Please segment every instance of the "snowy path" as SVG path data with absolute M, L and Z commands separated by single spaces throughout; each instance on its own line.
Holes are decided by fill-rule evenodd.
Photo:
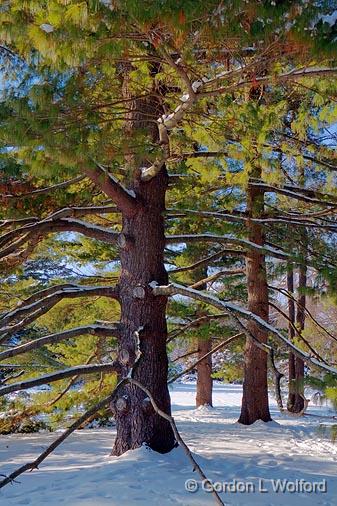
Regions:
M 174 414 L 179 429 L 208 476 L 214 482 L 225 482 L 232 486 L 232 491 L 220 494 L 227 505 L 251 505 L 274 506 L 278 505 L 337 506 L 337 444 L 318 432 L 319 418 L 290 418 L 279 414 L 272 400 L 271 405 L 272 414 L 275 421 L 268 424 L 257 423 L 249 427 L 243 427 L 236 423 L 239 414 L 241 395 L 241 387 L 237 385 L 215 385 L 214 409 L 194 410 L 195 385 L 190 384 L 174 385 L 171 392 Z M 41 465 L 41 470 L 19 476 L 20 484 L 10 485 L 0 491 L 0 504 L 4 506 L 53 506 L 57 505 L 74 506 L 154 506 L 159 505 L 204 506 L 214 504 L 212 495 L 199 489 L 196 493 L 185 492 L 185 480 L 198 479 L 192 471 L 181 449 L 176 449 L 167 455 L 160 455 L 143 448 L 128 453 L 119 458 L 108 457 L 114 435 L 113 430 L 81 430 L 71 437 Z M 5 474 L 37 456 L 45 446 L 55 438 L 55 434 L 0 436 L 0 473 Z M 326 492 L 273 492 L 279 478 L 292 481 L 321 482 L 326 479 Z M 321 414 L 323 410 L 311 406 L 310 412 Z M 233 491 L 235 478 L 237 490 L 246 489 L 246 493 Z M 267 492 L 259 492 L 259 487 L 263 487 Z

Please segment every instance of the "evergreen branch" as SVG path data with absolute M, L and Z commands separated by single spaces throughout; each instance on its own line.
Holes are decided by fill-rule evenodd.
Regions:
M 249 182 L 250 186 L 258 188 L 266 192 L 276 192 L 294 199 L 310 203 L 311 204 L 317 204 L 323 206 L 333 207 L 337 207 L 337 197 L 332 195 L 328 195 L 329 198 L 334 198 L 334 201 L 328 201 L 327 199 L 327 195 L 311 190 L 290 185 L 285 185 L 284 187 L 280 187 L 272 185 L 262 182 L 253 182 Z M 321 196 L 321 198 L 314 198 L 315 195 Z M 309 196 L 313 194 L 313 197 Z
M 265 224 L 272 223 L 276 223 L 299 226 L 310 228 L 316 228 L 328 230 L 332 232 L 337 232 L 337 223 L 323 223 L 307 218 L 307 222 L 303 219 L 296 219 L 296 216 L 291 219 L 286 216 L 280 216 L 256 218 L 251 218 L 240 213 L 240 215 L 234 213 L 227 213 L 210 211 L 206 211 L 185 209 L 181 209 L 180 211 L 179 217 L 184 217 L 184 215 L 194 215 L 206 218 L 211 218 L 222 219 L 226 222 L 242 223 L 246 223 L 248 222 Z M 309 201 L 310 198 L 300 195 L 299 200 Z M 286 190 L 281 189 L 281 193 L 286 194 Z M 291 197 L 297 198 L 292 193 Z M 320 204 L 325 202 L 323 201 L 319 201 Z M 314 199 L 310 199 L 311 204 Z M 337 210 L 337 201 L 336 206 L 334 209 Z M 331 203 L 327 203 L 327 205 L 331 205 Z M 329 208 L 330 212 L 333 209 Z
M 228 313 L 222 313 L 220 314 L 214 315 L 210 314 L 208 315 L 204 315 L 191 321 L 188 323 L 183 325 L 183 327 L 177 329 L 173 329 L 169 334 L 169 336 L 167 340 L 167 344 L 173 340 L 177 337 L 191 328 L 195 327 L 199 327 L 204 322 L 206 322 L 214 319 L 218 320 L 219 319 L 221 320 L 225 318 L 227 318 L 231 315 Z
M 324 68 L 311 67 L 297 70 L 295 69 L 291 71 L 277 75 L 260 76 L 249 79 L 244 79 L 238 82 L 222 87 L 213 90 L 202 92 L 198 94 L 201 98 L 221 96 L 221 94 L 230 92 L 244 87 L 249 86 L 267 83 L 280 83 L 299 78 L 306 78 L 314 76 L 332 76 L 337 74 L 337 68 Z M 224 78 L 229 77 L 224 74 Z
M 109 326 L 105 325 L 88 325 L 86 326 L 78 327 L 61 332 L 48 335 L 23 344 L 11 348 L 0 353 L 0 361 L 12 357 L 37 349 L 48 344 L 55 344 L 64 340 L 88 334 L 92 335 L 105 337 L 112 336 L 118 336 L 119 332 L 119 328 L 118 325 Z
M 59 189 L 64 188 L 73 184 L 76 184 L 86 178 L 81 175 L 60 183 L 57 183 L 48 187 L 41 188 L 37 188 L 31 191 L 25 193 L 17 194 L 0 194 L 0 199 L 12 199 L 16 200 L 28 197 L 34 197 L 46 193 L 52 192 Z
M 5 329 L 4 326 L 9 325 L 13 322 L 23 318 L 28 315 L 37 314 L 36 318 L 47 312 L 56 304 L 61 300 L 65 298 L 74 298 L 92 296 L 103 296 L 112 298 L 118 300 L 119 296 L 118 286 L 93 286 L 71 285 L 57 285 L 37 293 L 25 301 L 16 308 L 4 314 L 0 318 L 0 327 L 1 333 L 9 331 L 10 328 Z
M 92 238 L 112 244 L 116 242 L 119 234 L 108 228 L 104 227 L 80 220 L 69 218 L 62 218 L 53 217 L 23 226 L 8 232 L 0 236 L 0 247 L 9 242 L 10 244 L 0 251 L 0 259 L 14 252 L 23 244 L 45 234 L 61 232 L 77 232 Z
M 189 271 L 206 264 L 209 265 L 210 262 L 217 259 L 229 254 L 236 254 L 239 256 L 243 254 L 243 252 L 238 250 L 228 250 L 224 249 L 220 251 L 202 259 L 194 263 L 187 266 L 176 268 L 169 271 L 169 274 L 176 274 L 174 273 Z
M 100 372 L 112 372 L 121 373 L 121 367 L 119 362 L 115 361 L 110 363 L 89 365 L 84 365 L 76 366 L 53 373 L 48 374 L 40 377 L 22 381 L 17 383 L 13 383 L 0 388 L 0 396 L 6 395 L 6 394 L 18 391 L 30 389 L 30 388 L 47 384 L 77 375 L 94 374 Z
M 258 245 L 248 240 L 230 236 L 228 235 L 202 234 L 198 234 L 194 235 L 190 234 L 183 235 L 174 235 L 166 237 L 166 243 L 169 244 L 174 243 L 207 242 L 231 244 L 237 245 L 244 246 L 248 249 L 260 252 L 269 256 L 277 258 L 284 260 L 291 258 L 291 255 L 282 251 L 283 250 L 271 247 L 267 245 L 263 246 Z
M 227 79 L 231 76 L 244 71 L 247 67 L 240 67 L 236 69 L 222 72 L 213 78 L 209 79 L 204 77 L 202 79 L 191 82 L 186 72 L 182 67 L 172 60 L 171 56 L 166 55 L 167 63 L 172 66 L 183 80 L 187 86 L 188 92 L 183 95 L 180 99 L 181 102 L 172 113 L 163 115 L 157 120 L 160 143 L 163 147 L 163 156 L 155 161 L 150 167 L 142 168 L 142 172 L 141 177 L 143 181 L 148 181 L 157 175 L 170 157 L 169 140 L 168 132 L 177 126 L 183 118 L 186 112 L 201 98 L 220 95 L 225 92 L 231 91 L 243 86 L 266 82 L 274 80 L 281 82 L 300 77 L 307 77 L 313 75 L 328 75 L 337 73 L 337 68 L 310 68 L 295 70 L 275 76 L 254 77 L 254 79 L 242 80 L 234 84 L 215 90 L 202 92 L 200 88 L 222 79 Z

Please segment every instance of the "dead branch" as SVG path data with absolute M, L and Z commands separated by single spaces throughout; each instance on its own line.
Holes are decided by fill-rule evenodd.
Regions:
M 168 384 L 172 384 L 174 382 L 179 378 L 186 374 L 192 370 L 202 361 L 209 356 L 213 354 L 240 337 L 244 335 L 242 332 L 239 333 L 232 336 L 226 340 L 220 343 L 216 346 L 210 351 L 204 355 L 190 366 L 183 371 L 177 374 L 170 379 L 169 378 Z
M 77 429 L 89 418 L 94 414 L 114 400 L 118 393 L 119 388 L 127 382 L 127 379 L 123 379 L 118 384 L 112 394 L 97 403 L 87 411 L 66 430 L 49 446 L 42 452 L 40 456 L 33 461 L 23 465 L 13 472 L 0 482 L 0 489 L 10 483 L 13 483 L 16 478 L 25 472 L 29 470 L 31 471 L 38 468 L 38 467 L 57 447 Z
M 296 326 L 286 314 L 285 312 L 284 312 L 277 306 L 271 302 L 269 302 L 269 305 L 275 309 L 277 311 L 285 318 L 296 334 L 309 349 L 313 354 L 315 356 L 321 361 L 326 364 L 328 364 L 328 363 L 311 345 L 298 329 Z
M 208 482 L 210 487 L 211 492 L 214 496 L 216 500 L 217 504 L 224 506 L 224 504 L 220 497 L 216 491 L 212 486 L 212 484 L 203 471 L 193 456 L 190 450 L 182 438 L 176 426 L 174 418 L 166 413 L 160 409 L 152 395 L 150 391 L 139 382 L 133 378 L 129 378 L 129 383 L 135 385 L 145 393 L 149 399 L 153 408 L 158 415 L 165 419 L 169 422 L 171 426 L 176 440 L 182 447 L 187 457 L 190 461 L 193 467 L 193 471 L 197 471 L 202 480 Z

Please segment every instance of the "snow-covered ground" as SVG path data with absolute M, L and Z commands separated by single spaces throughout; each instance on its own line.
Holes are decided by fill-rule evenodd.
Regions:
M 214 395 L 214 409 L 194 409 L 195 384 L 175 384 L 171 391 L 174 414 L 179 430 L 207 475 L 218 487 L 228 489 L 220 494 L 226 505 L 242 505 L 337 506 L 337 444 L 331 441 L 328 430 L 325 436 L 319 429 L 320 422 L 331 423 L 326 419 L 307 417 L 299 419 L 280 414 L 271 398 L 271 408 L 274 421 L 267 424 L 258 422 L 249 427 L 240 426 L 236 421 L 239 415 L 242 387 L 238 385 L 216 385 Z M 117 458 L 109 456 L 114 434 L 113 429 L 81 430 L 72 436 L 41 464 L 40 470 L 24 474 L 18 478 L 19 483 L 9 485 L 0 491 L 0 504 L 4 506 L 30 505 L 35 506 L 126 506 L 159 505 L 204 506 L 215 503 L 211 494 L 202 490 L 202 485 L 198 476 L 194 473 L 182 449 L 178 448 L 166 455 L 159 455 L 143 447 Z M 35 457 L 55 438 L 55 434 L 42 434 L 2 436 L 0 440 L 0 473 L 6 474 Z M 326 415 L 326 409 L 311 407 L 307 412 Z M 193 480 L 197 480 L 198 492 L 187 492 L 184 483 L 191 488 L 196 487 Z M 285 492 L 272 490 L 283 485 L 290 489 Z M 308 491 L 316 487 L 316 492 Z

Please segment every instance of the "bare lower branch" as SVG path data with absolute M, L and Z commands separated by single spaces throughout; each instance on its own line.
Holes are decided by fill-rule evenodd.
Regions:
M 327 330 L 324 326 L 320 324 L 317 320 L 312 314 L 307 307 L 301 305 L 299 301 L 286 289 L 284 288 L 280 288 L 269 285 L 268 284 L 268 288 L 277 291 L 283 295 L 284 295 L 289 299 L 296 303 L 296 305 L 304 311 L 316 326 L 328 336 L 334 340 L 337 341 L 337 337 Z
M 211 283 L 222 277 L 245 274 L 245 270 L 243 269 L 233 269 L 229 270 L 222 270 L 211 275 L 190 285 L 191 288 L 197 288 L 201 286 L 205 285 L 205 283 Z
M 320 193 L 304 189 L 297 187 L 293 187 L 289 185 L 285 185 L 284 187 L 273 186 L 263 182 L 250 182 L 249 185 L 260 189 L 266 192 L 276 192 L 291 198 L 302 201 L 317 205 L 330 207 L 337 206 L 337 198 L 334 199 L 334 201 L 329 201 L 325 195 Z M 322 198 L 315 198 L 315 193 Z
M 223 256 L 236 256 L 234 255 L 240 256 L 244 255 L 244 252 L 240 250 L 230 249 L 231 250 L 225 249 L 224 249 L 220 251 L 202 259 L 190 265 L 173 269 L 169 271 L 169 274 L 174 274 L 179 272 L 183 272 L 187 271 L 192 270 L 205 264 L 209 265 L 210 261 L 214 261 Z
M 288 316 L 288 315 L 272 302 L 269 302 L 269 305 L 273 308 L 286 319 L 289 324 L 292 328 L 295 333 L 299 338 L 307 347 L 317 359 L 326 364 L 328 364 L 328 363 L 311 345 L 304 337 L 302 334 Z
M 29 470 L 31 471 L 38 468 L 38 467 L 55 449 L 88 419 L 111 402 L 117 397 L 120 386 L 121 388 L 127 381 L 127 379 L 123 379 L 118 384 L 112 394 L 97 403 L 87 411 L 66 430 L 45 450 L 41 454 L 38 458 L 33 461 L 23 465 L 0 482 L 0 489 L 10 483 L 13 483 L 16 478 L 25 472 Z

